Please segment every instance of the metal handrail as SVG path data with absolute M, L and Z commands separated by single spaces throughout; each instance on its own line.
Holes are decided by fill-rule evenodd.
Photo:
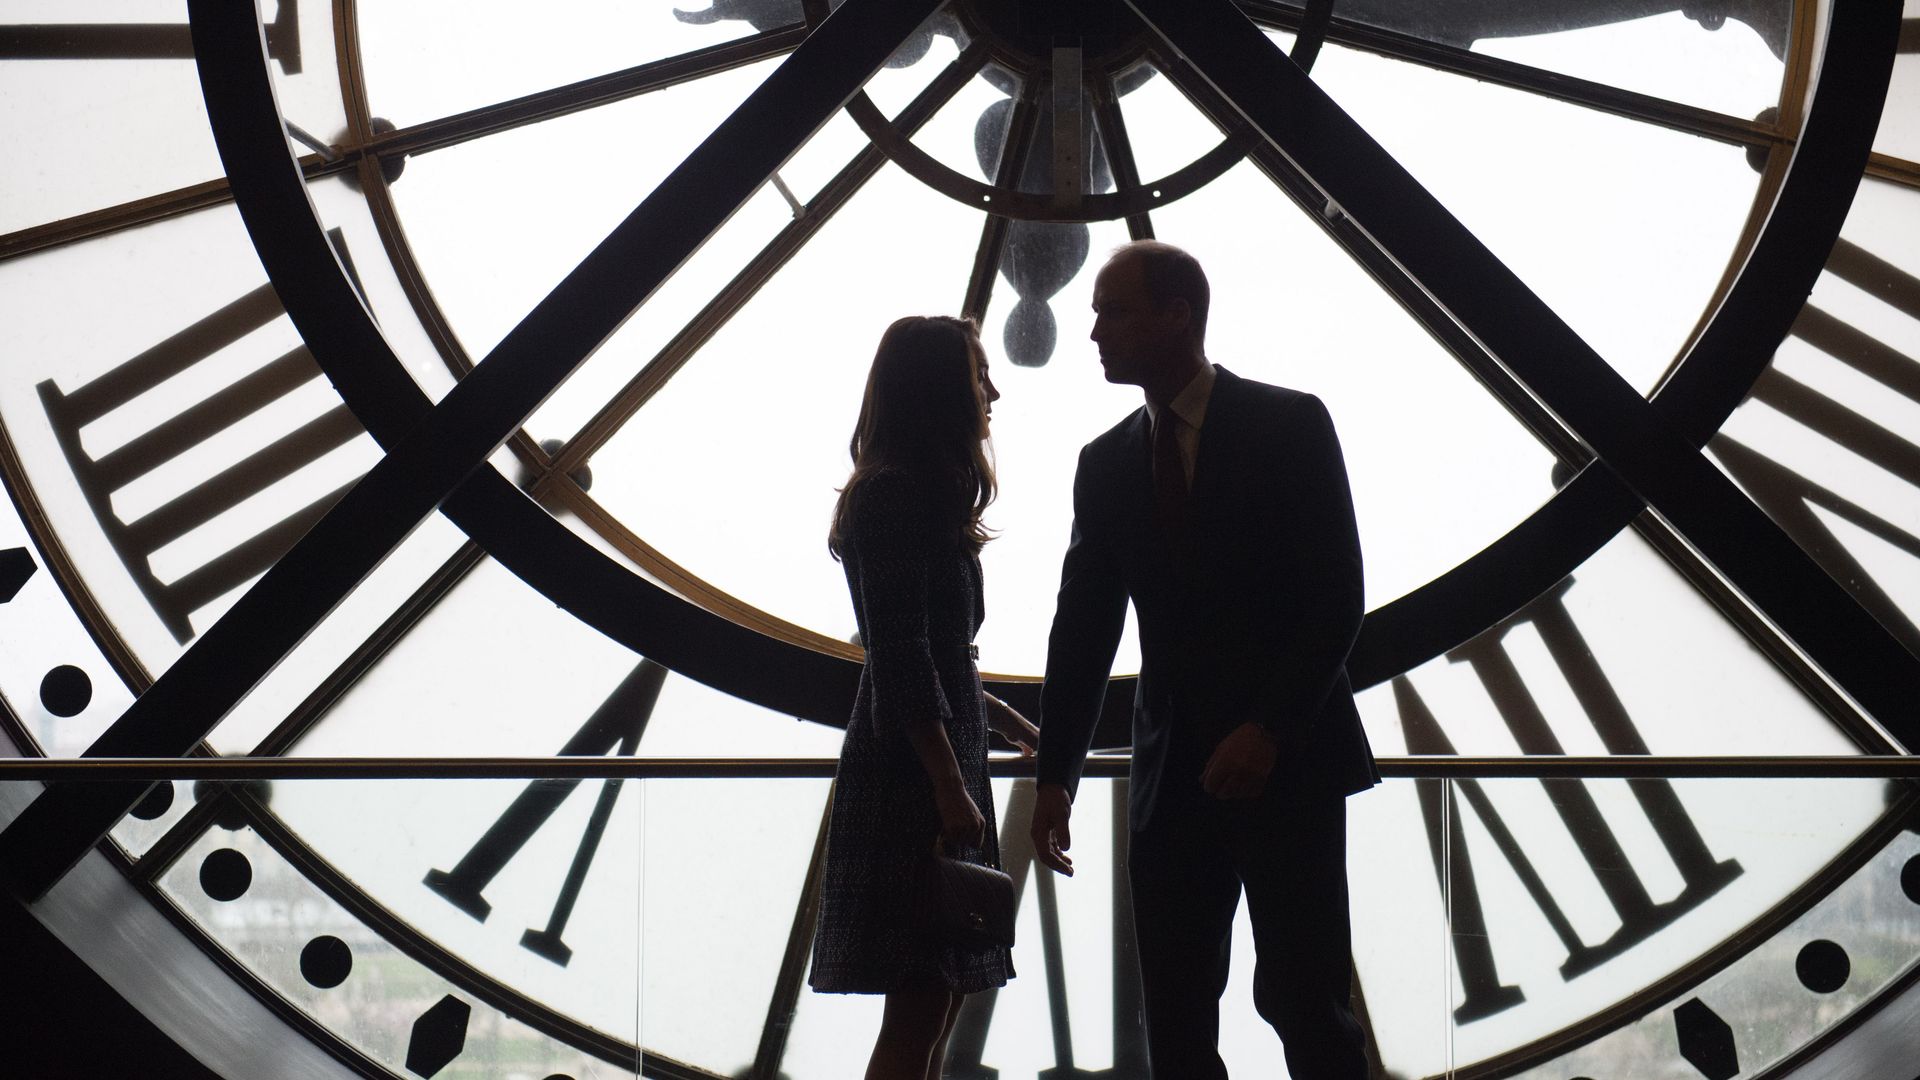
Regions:
M 643 779 L 733 779 L 832 778 L 835 758 L 447 757 L 233 757 L 0 758 L 0 781 L 318 780 Z M 1414 755 L 1377 758 L 1380 774 L 1393 779 L 1489 779 L 1708 778 L 1737 779 L 1920 778 L 1920 755 L 1808 756 L 1497 756 Z M 1035 773 L 1035 759 L 1008 755 L 992 757 L 989 770 L 996 777 L 1032 777 Z M 1095 755 L 1088 760 L 1084 776 L 1118 777 L 1127 775 L 1131 759 L 1124 755 Z

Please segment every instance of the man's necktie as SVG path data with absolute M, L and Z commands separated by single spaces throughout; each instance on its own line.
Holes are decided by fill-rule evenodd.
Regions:
M 1178 532 L 1184 523 L 1184 514 L 1188 491 L 1187 479 L 1177 433 L 1180 422 L 1170 408 L 1163 408 L 1153 426 L 1152 441 L 1154 490 L 1162 523 L 1170 533 Z

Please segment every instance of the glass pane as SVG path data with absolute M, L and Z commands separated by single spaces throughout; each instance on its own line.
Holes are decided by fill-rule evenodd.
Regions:
M 1867 179 L 1857 193 L 1842 235 L 1794 328 L 1747 399 L 1708 446 L 1714 458 L 1772 518 L 1911 650 L 1920 646 L 1920 448 L 1913 439 L 1920 428 L 1920 247 L 1920 192 Z
M 351 1046 L 398 1074 L 470 1077 L 507 1075 L 636 1076 L 636 1066 L 617 1066 L 538 1032 L 415 958 L 421 945 L 394 940 L 414 932 L 403 925 L 389 932 L 370 925 L 307 877 L 252 828 L 214 829 L 200 837 L 160 880 L 160 887 L 202 933 L 276 993 Z M 619 917 L 604 924 L 584 905 L 571 932 L 595 942 L 563 970 L 514 946 L 518 933 L 483 934 L 478 923 L 451 943 L 462 960 L 485 969 L 491 956 L 527 955 L 524 965 L 554 968 L 538 992 L 551 1007 L 592 999 L 606 1023 L 601 1032 L 630 1043 L 637 1009 L 633 977 L 641 959 L 635 933 L 639 879 L 630 861 L 622 879 L 604 871 L 600 885 L 619 894 Z M 402 839 L 429 847 L 445 824 L 464 824 L 459 814 L 442 815 L 445 808 L 487 803 L 505 786 L 497 782 L 375 783 L 305 781 L 276 784 L 274 799 L 356 822 L 366 838 L 385 837 L 378 857 L 409 862 Z M 625 812 L 614 814 L 608 839 L 631 846 L 637 842 L 638 804 L 630 800 Z M 411 805 L 413 800 L 391 798 L 383 789 L 413 789 L 417 812 L 402 819 L 383 818 L 372 809 Z M 526 913 L 504 906 L 502 922 Z M 416 880 L 413 891 L 437 902 Z
M 1552 456 L 1308 217 L 1251 163 L 1243 163 L 1201 191 L 1153 213 L 1156 236 L 1191 250 L 1207 270 L 1212 293 L 1207 356 L 1242 376 L 1312 392 L 1324 399 L 1337 425 L 1352 489 L 1365 561 L 1366 607 L 1375 609 L 1438 576 L 1504 534 L 1551 494 Z
M 455 384 L 453 373 L 433 342 L 401 283 L 412 272 L 396 266 L 356 177 L 336 175 L 308 183 L 307 190 L 323 227 L 336 237 L 337 250 L 345 252 L 342 261 L 390 347 L 429 399 L 437 401 Z M 405 186 L 411 173 L 403 172 L 394 183 Z
M 1149 64 L 1143 64 L 1117 79 L 1120 106 L 1140 178 L 1149 183 L 1175 172 L 1218 146 L 1223 133 L 1170 81 Z
M 307 700 L 324 681 L 336 677 L 381 626 L 403 608 L 426 583 L 450 565 L 467 540 L 464 534 L 443 517 L 433 514 L 419 525 L 232 709 L 208 739 L 218 753 L 235 755 L 259 752 L 264 740 L 275 737 L 267 752 L 281 752 L 292 734 L 278 730 L 297 711 L 315 706 Z
M 490 559 L 483 559 L 371 667 L 296 747 L 300 755 L 386 755 L 463 756 L 555 754 L 634 669 L 640 659 L 561 610 Z
M 576 434 L 607 405 L 692 322 L 697 315 L 795 220 L 790 207 L 772 184 L 763 187 L 711 237 L 532 414 L 524 428 L 538 440 Z
M 223 172 L 207 123 L 189 35 L 185 0 L 117 0 L 80 5 L 46 0 L 7 4 L 0 33 L 22 35 L 22 56 L 0 63 L 0 99 L 8 102 L 0 138 L 9 151 L 0 157 L 0 234 L 218 178 Z M 278 66 L 300 66 L 300 50 L 285 36 L 278 38 Z
M 775 173 L 802 208 L 812 203 L 825 185 L 869 145 L 869 140 L 846 111 L 836 114 Z M 800 216 L 800 211 L 794 211 L 794 217 Z
M 1762 1075 L 1820 1036 L 1834 1034 L 1842 1019 L 1886 992 L 1909 983 L 1920 949 L 1915 893 L 1901 883 L 1920 879 L 1920 838 L 1910 831 L 1896 833 L 1882 848 L 1877 838 L 1833 867 L 1822 863 L 1846 835 L 1846 819 L 1869 813 L 1892 788 L 1883 781 L 1680 781 L 1692 807 L 1721 809 L 1724 822 L 1701 821 L 1745 840 L 1715 853 L 1737 858 L 1743 872 L 1726 890 L 1649 942 L 1608 965 L 1624 967 L 1653 960 L 1655 949 L 1691 957 L 1803 881 L 1829 876 L 1817 901 L 1723 966 L 1715 965 L 1675 993 L 1659 995 L 1642 1007 L 1644 1014 L 1565 1054 L 1516 1075 L 1533 1080 L 1557 1080 L 1571 1076 L 1693 1076 L 1705 1071 L 1675 1052 L 1683 1047 L 1710 1061 L 1719 1044 L 1735 1057 L 1742 1075 Z M 1528 956 L 1520 940 L 1531 922 L 1535 937 L 1545 936 L 1529 900 L 1510 888 L 1482 893 L 1488 902 L 1488 922 L 1513 939 L 1514 952 L 1501 956 L 1501 976 L 1530 990 L 1529 981 L 1572 999 L 1581 980 L 1604 978 L 1604 973 L 1563 980 L 1553 968 L 1559 954 L 1548 942 L 1543 955 Z M 1505 871 L 1469 815 L 1467 850 L 1477 866 L 1495 866 L 1488 879 Z M 1464 1027 L 1456 1040 L 1455 1065 L 1472 1062 L 1476 1046 Z M 1485 788 L 1497 800 L 1522 781 L 1486 781 Z M 1750 810 L 1762 806 L 1781 814 L 1765 823 L 1752 820 Z M 1727 1043 L 1717 1044 L 1711 1034 L 1715 1019 L 1726 1025 Z
M 328 147 L 348 142 L 347 121 L 341 89 L 340 59 L 336 49 L 338 38 L 334 21 L 335 5 L 307 0 L 283 0 L 268 27 L 269 56 L 278 41 L 298 42 L 298 63 L 278 63 L 271 65 L 276 101 L 287 124 L 290 142 L 296 153 L 325 152 L 310 143 L 315 140 Z
M 1848 754 L 1858 752 L 1854 743 L 1635 531 L 1622 532 L 1544 596 L 1472 640 L 1389 682 L 1366 689 L 1356 696 L 1375 754 L 1456 753 L 1469 755 L 1642 753 L 1669 754 Z
M 41 549 L 17 513 L 18 503 L 12 498 L 0 504 L 0 741 L 0 746 L 26 740 L 21 753 L 60 757 L 78 756 L 130 703 L 133 697 L 70 606 Z M 21 490 L 14 477 L 6 477 L 10 494 Z
M 1658 0 L 1575 0 L 1523 5 L 1395 2 L 1391 0 L 1342 0 L 1337 13 L 1342 17 L 1539 68 L 1742 117 L 1751 117 L 1777 102 L 1793 14 L 1792 0 L 1767 0 L 1697 9 Z
M 844 641 L 853 629 L 841 571 L 824 550 L 834 490 L 847 474 L 846 439 L 852 428 L 873 347 L 889 321 L 908 313 L 951 311 L 959 305 L 979 235 L 981 216 L 926 189 L 891 165 L 885 167 L 593 458 L 594 496 L 628 528 L 695 575 L 767 612 Z M 902 220 L 916 223 L 910 242 L 899 230 Z
M 783 165 L 770 185 L 760 190 L 736 213 L 535 413 L 527 426 L 537 439 L 573 433 L 606 406 L 702 312 L 757 257 L 772 253 L 772 244 L 783 243 L 836 208 L 816 201 L 825 186 L 870 145 L 867 138 L 845 111 L 838 112 Z M 903 108 L 958 55 L 951 37 L 932 34 L 932 25 L 946 25 L 938 18 L 922 36 L 910 40 L 896 53 L 894 66 L 884 67 L 866 86 L 885 113 L 887 101 L 897 99 Z
M 990 66 L 963 86 L 953 99 L 913 136 L 912 142 L 939 162 L 969 178 L 989 183 L 996 180 L 1000 156 L 1004 146 L 1012 106 L 1008 90 L 1017 87 L 1014 77 L 996 66 Z M 1047 151 L 1034 151 L 1044 157 Z
M 970 40 L 957 17 L 943 10 L 930 17 L 922 27 L 909 37 L 870 80 L 865 89 L 883 115 L 895 119 L 932 78 L 966 47 Z
M 1635 388 L 1650 392 L 1692 333 L 1722 277 L 1741 233 L 1757 183 L 1743 149 L 1521 92 L 1332 46 L 1321 53 L 1314 79 L 1420 182 Z
M 1685 815 L 1655 817 L 1623 780 L 1543 782 L 1506 780 L 1390 782 L 1350 803 L 1350 872 L 1357 965 L 1384 1063 L 1398 1075 L 1432 1075 L 1516 1050 L 1627 1000 L 1774 911 L 1794 889 L 1821 875 L 1886 807 L 1888 786 L 1882 781 L 1652 781 Z M 1832 1013 L 1780 1009 L 1794 980 L 1792 956 L 1808 939 L 1875 910 L 1844 935 L 1865 976 L 1853 989 L 1869 994 L 1920 955 L 1910 904 L 1888 885 L 1917 844 L 1906 834 L 1839 891 L 1818 901 L 1804 917 L 1715 973 L 1712 966 L 1688 979 L 1673 1005 L 1696 995 L 1717 1005 L 1740 1033 L 1740 1067 L 1754 1070 L 1831 1022 Z M 1654 1005 L 1650 1020 L 1627 1024 L 1531 1075 L 1567 1077 L 1596 1067 L 1595 1075 L 1675 1076 L 1673 1018 L 1663 996 L 1627 1010 L 1629 1018 Z M 1709 858 L 1695 860 L 1677 840 L 1680 823 L 1696 826 Z M 1445 979 L 1408 976 L 1429 969 L 1416 959 L 1440 953 Z M 1786 1012 L 1795 1018 L 1763 1037 L 1754 1034 Z M 1649 897 L 1652 907 L 1634 907 L 1633 895 Z M 1450 1058 L 1433 1032 L 1446 1032 Z M 1451 903 L 1453 934 L 1443 933 Z
M 1000 532 L 982 553 L 990 618 L 980 631 L 981 665 L 984 670 L 1031 675 L 1042 674 L 1063 557 L 1072 522 L 1072 486 L 1080 448 L 1142 405 L 1137 388 L 1107 383 L 1091 341 L 1093 282 L 1109 251 L 1129 240 L 1122 222 L 1097 222 L 1088 226 L 1016 224 L 1011 231 L 981 335 L 993 360 L 993 378 L 1003 397 L 994 405 L 993 427 L 1000 493 L 986 520 Z M 1137 629 L 1131 607 L 1113 669 L 1117 675 L 1139 670 Z
M 802 22 L 801 0 L 763 0 L 684 7 L 663 3 L 634 4 L 623 0 L 570 0 L 543 6 L 540 18 L 528 18 L 523 7 L 509 0 L 436 0 L 420 3 L 368 5 L 357 17 L 371 111 L 402 126 L 415 124 Z
M 182 781 L 163 781 L 153 786 L 129 815 L 122 818 L 112 829 L 109 835 L 125 854 L 135 859 L 142 856 L 184 818 L 195 802 L 196 789 L 193 784 Z
M 645 781 L 641 1007 L 642 1041 L 648 1052 L 728 1076 L 744 1075 L 755 1060 L 823 820 L 829 784 L 814 780 Z M 800 931 L 809 947 L 812 937 L 805 927 Z
M 513 129 L 409 159 L 405 176 L 394 186 L 394 198 L 418 262 L 448 320 L 469 353 L 477 362 L 759 84 L 778 62 L 770 60 L 634 98 Z
M 843 729 L 784 716 L 677 674 L 666 679 L 660 690 L 659 702 L 639 744 L 639 754 L 648 757 L 707 758 L 830 758 L 839 755 Z
M 229 205 L 9 261 L 0 267 L 0 347 L 11 360 L 0 368 L 0 416 L 55 530 L 107 615 L 151 673 L 163 670 L 191 637 L 223 613 L 243 587 L 284 551 L 379 455 L 302 346 L 257 260 L 236 210 Z
M 1920 0 L 1905 0 L 1900 42 L 1873 151 L 1912 161 L 1920 161 Z

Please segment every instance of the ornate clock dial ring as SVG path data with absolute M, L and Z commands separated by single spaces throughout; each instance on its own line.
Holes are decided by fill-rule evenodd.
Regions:
M 1250 130 L 1243 127 L 1231 133 L 1212 150 L 1167 177 L 1105 194 L 1079 194 L 1063 205 L 1051 195 L 1020 191 L 1003 184 L 988 184 L 966 177 L 919 148 L 890 124 L 863 91 L 846 108 L 864 133 L 904 170 L 933 189 L 969 207 L 990 209 L 996 216 L 1025 221 L 1088 222 L 1120 219 L 1141 214 L 1171 203 L 1211 183 L 1243 158 L 1255 139 Z

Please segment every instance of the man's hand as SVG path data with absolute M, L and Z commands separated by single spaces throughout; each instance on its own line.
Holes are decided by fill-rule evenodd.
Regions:
M 1074 872 L 1071 859 L 1065 853 L 1070 847 L 1069 819 L 1071 812 L 1071 801 L 1065 787 L 1061 784 L 1044 782 L 1037 785 L 1036 799 L 1030 827 L 1030 835 L 1037 858 L 1045 867 L 1070 877 Z
M 1216 747 L 1200 777 L 1203 790 L 1212 797 L 1223 800 L 1255 798 L 1261 794 L 1275 763 L 1278 748 L 1272 736 L 1256 723 L 1247 722 L 1234 730 Z

